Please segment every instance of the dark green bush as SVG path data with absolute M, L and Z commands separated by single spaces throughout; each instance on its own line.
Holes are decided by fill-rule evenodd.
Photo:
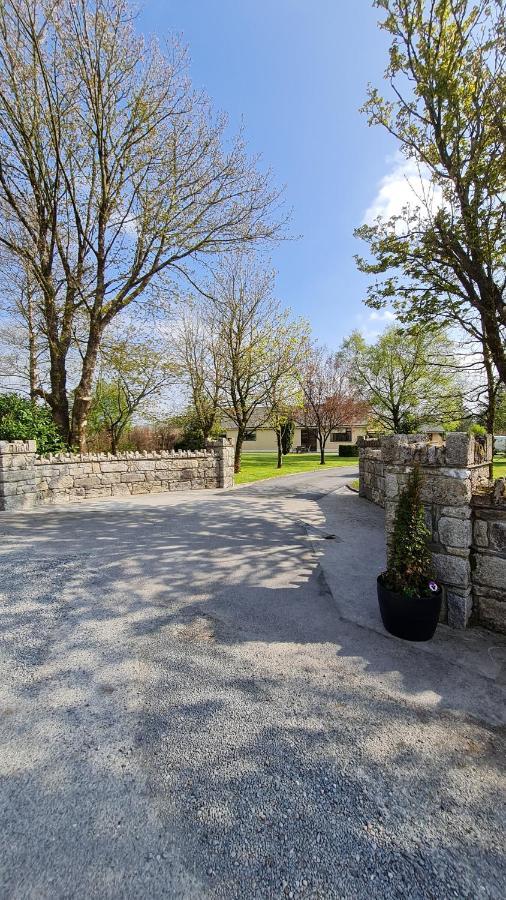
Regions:
M 0 440 L 10 441 L 23 440 L 21 441 L 35 440 L 37 445 L 37 452 L 42 454 L 50 452 L 56 452 L 65 449 L 65 445 L 47 407 L 41 406 L 24 397 L 14 394 L 0 394 Z
M 283 455 L 289 454 L 292 448 L 295 432 L 295 421 L 290 420 L 281 425 L 281 437 L 282 451 Z
M 205 444 L 204 435 L 195 412 L 190 409 L 185 412 L 171 419 L 170 423 L 176 430 L 178 436 L 174 444 L 174 450 L 183 450 L 196 451 L 204 448 Z
M 339 446 L 339 457 L 358 457 L 359 454 L 357 445 L 343 445 L 343 444 Z

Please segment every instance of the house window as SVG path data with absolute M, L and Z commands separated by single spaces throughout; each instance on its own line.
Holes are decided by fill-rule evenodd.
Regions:
M 254 431 L 247 431 L 245 434 L 244 440 L 247 441 L 256 441 L 256 432 Z
M 333 432 L 331 438 L 332 442 L 352 442 L 352 433 L 351 429 L 347 429 L 341 432 Z

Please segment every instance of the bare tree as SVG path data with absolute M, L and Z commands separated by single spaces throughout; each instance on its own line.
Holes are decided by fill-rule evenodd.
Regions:
M 32 401 L 36 399 L 41 388 L 43 373 L 45 369 L 45 347 L 38 308 L 38 287 L 28 265 L 21 265 L 8 254 L 0 252 L 0 311 L 1 315 L 0 344 L 7 349 L 3 356 L 5 362 L 6 376 L 30 394 Z
M 220 408 L 220 397 L 223 387 L 223 378 L 219 363 L 220 356 L 215 345 L 216 338 L 212 330 L 212 315 L 209 315 L 210 308 L 201 303 L 185 312 L 181 319 L 179 332 L 176 338 L 176 356 L 181 374 L 181 380 L 188 388 L 195 417 L 203 436 L 203 440 L 207 441 L 218 423 Z
M 185 273 L 200 257 L 270 239 L 279 232 L 270 217 L 277 194 L 270 188 L 268 176 L 258 175 L 255 162 L 246 158 L 241 138 L 226 149 L 224 139 L 225 119 L 213 116 L 207 98 L 194 92 L 189 81 L 185 51 L 175 42 L 165 55 L 154 41 L 147 43 L 135 34 L 129 0 L 2 0 L 0 14 L 0 245 L 30 269 L 37 286 L 49 361 L 49 387 L 36 389 L 48 404 L 65 440 L 84 449 L 87 419 L 97 358 L 103 333 L 117 315 L 155 290 L 162 272 Z M 69 401 L 68 358 L 77 330 L 83 349 L 72 406 Z
M 236 472 L 240 471 L 242 447 L 248 430 L 266 423 L 270 417 L 274 398 L 282 380 L 294 373 L 302 342 L 307 331 L 306 323 L 293 321 L 273 295 L 274 273 L 259 267 L 248 254 L 238 254 L 223 259 L 205 293 L 204 311 L 202 318 L 208 331 L 208 347 L 213 357 L 213 364 L 219 383 L 219 404 L 221 411 L 228 415 L 237 427 L 234 465 Z
M 364 415 L 366 410 L 364 403 L 359 400 L 350 386 L 347 364 L 339 354 L 330 352 L 324 346 L 312 345 L 308 351 L 304 365 L 300 373 L 300 385 L 303 396 L 302 417 L 306 426 L 312 427 L 316 430 L 320 453 L 320 464 L 325 465 L 325 447 L 331 432 L 341 426 L 350 424 L 360 415 Z

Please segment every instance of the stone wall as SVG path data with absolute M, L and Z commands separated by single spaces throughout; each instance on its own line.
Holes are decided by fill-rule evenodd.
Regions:
M 454 627 L 466 627 L 470 620 L 473 606 L 470 555 L 470 548 L 472 540 L 471 499 L 474 491 L 489 484 L 489 461 L 491 457 L 491 445 L 478 443 L 474 437 L 460 433 L 449 433 L 444 445 L 429 444 L 425 435 L 394 435 L 383 438 L 381 442 L 385 477 L 385 505 L 388 558 L 398 498 L 415 464 L 419 466 L 423 477 L 422 496 L 425 504 L 426 522 L 432 534 L 431 550 L 435 577 L 444 587 L 443 619 Z
M 146 493 L 231 487 L 233 483 L 233 449 L 225 438 L 209 444 L 207 449 L 195 452 L 125 453 L 114 456 L 109 454 L 61 454 L 37 457 L 35 442 L 0 442 L 0 510 L 25 509 L 49 503 L 60 503 L 100 497 L 119 497 Z
M 382 438 L 380 451 L 363 447 L 360 494 L 369 499 L 375 499 L 370 486 L 362 482 L 370 473 L 371 460 L 380 472 L 379 452 L 383 467 L 384 505 L 379 494 L 375 501 L 385 506 L 387 558 L 389 554 L 398 499 L 414 466 L 419 466 L 423 477 L 423 496 L 427 526 L 431 533 L 431 546 L 434 574 L 444 589 L 443 620 L 453 627 L 462 628 L 477 622 L 500 631 L 506 631 L 506 520 L 506 505 L 500 485 L 494 489 L 490 480 L 490 466 L 492 455 L 492 442 L 490 436 L 484 440 L 462 433 L 450 433 L 442 446 L 429 443 L 425 435 L 394 435 Z
M 384 492 L 385 488 L 384 475 L 384 466 L 380 441 L 371 439 L 359 438 L 357 442 L 359 450 L 359 491 L 360 495 L 373 502 L 384 507 Z
M 471 565 L 473 592 L 473 619 L 481 625 L 506 634 L 506 479 L 497 479 L 494 488 L 474 494 L 472 498 L 473 528 L 471 555 Z

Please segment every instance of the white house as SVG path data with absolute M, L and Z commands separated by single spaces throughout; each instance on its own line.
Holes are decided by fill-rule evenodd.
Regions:
M 253 417 L 243 445 L 243 452 L 277 452 L 277 443 L 275 429 L 264 424 L 255 425 L 256 421 L 263 422 L 265 413 L 261 409 L 257 416 Z M 338 452 L 339 446 L 355 444 L 359 436 L 365 436 L 368 430 L 366 422 L 354 422 L 336 428 L 331 434 L 326 445 L 326 450 L 332 452 Z M 296 424 L 292 448 L 303 447 L 310 451 L 314 452 L 318 450 L 316 429 Z M 235 446 L 237 436 L 237 427 L 226 415 L 222 417 L 223 431 Z

